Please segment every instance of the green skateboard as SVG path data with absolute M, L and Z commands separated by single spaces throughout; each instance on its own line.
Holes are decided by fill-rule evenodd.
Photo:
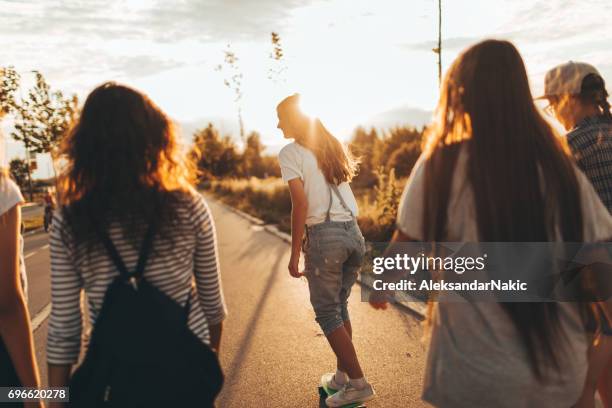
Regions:
M 328 387 L 324 384 L 319 385 L 319 392 L 322 403 L 321 406 L 326 406 L 325 404 L 325 400 L 327 397 L 332 395 L 336 393 L 338 391 L 332 389 Z M 342 406 L 341 408 L 366 408 L 366 405 L 362 403 L 356 402 L 357 403 L 353 403 Z

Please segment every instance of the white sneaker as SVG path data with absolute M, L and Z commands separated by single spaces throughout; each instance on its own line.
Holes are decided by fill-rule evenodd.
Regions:
M 332 392 L 336 392 L 340 390 L 344 387 L 345 384 L 340 384 L 335 381 L 335 373 L 327 373 L 322 376 L 321 380 L 321 384 Z
M 355 403 L 362 403 L 371 400 L 375 397 L 375 391 L 369 382 L 362 390 L 355 389 L 349 382 L 341 390 L 327 398 L 325 402 L 328 407 L 341 407 L 348 404 Z

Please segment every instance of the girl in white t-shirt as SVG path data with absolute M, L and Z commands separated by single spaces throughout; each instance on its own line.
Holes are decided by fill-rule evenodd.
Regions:
M 295 94 L 284 99 L 277 107 L 278 125 L 286 138 L 291 138 L 296 141 L 284 147 L 278 155 L 283 179 L 288 182 L 292 201 L 292 251 L 288 268 L 291 276 L 297 278 L 304 275 L 308 280 L 311 302 L 318 322 L 337 357 L 337 372 L 323 375 L 322 385 L 337 392 L 326 399 L 327 406 L 337 407 L 356 402 L 363 402 L 374 398 L 374 390 L 364 377 L 352 340 L 352 327 L 348 316 L 347 301 L 363 261 L 365 250 L 365 243 L 355 219 L 358 210 L 354 196 L 348 183 L 355 174 L 355 163 L 339 142 L 325 128 L 320 120 L 308 118 L 299 108 L 299 95 Z M 302 274 L 298 269 L 299 260 L 302 249 L 305 255 L 305 270 Z M 306 237 L 302 245 L 304 233 Z
M 20 233 L 21 219 L 20 205 L 24 202 L 17 185 L 9 178 L 5 169 L 0 168 L 0 345 L 0 387 L 14 386 L 35 387 L 40 387 L 40 376 L 34 352 L 32 331 L 30 325 L 30 318 L 27 306 L 27 300 L 25 280 L 25 270 L 22 253 L 23 249 L 22 238 Z M 42 406 L 42 402 L 27 402 L 23 406 L 34 407 Z M 9 406 L 22 406 L 21 404 L 12 404 Z

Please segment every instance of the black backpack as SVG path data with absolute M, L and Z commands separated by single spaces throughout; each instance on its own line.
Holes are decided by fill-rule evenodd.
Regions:
M 212 407 L 223 383 L 223 374 L 216 354 L 193 334 L 187 324 L 193 290 L 192 288 L 185 308 L 149 283 L 143 276 L 145 265 L 150 252 L 156 227 L 153 222 L 148 228 L 141 248 L 135 272 L 129 273 L 111 240 L 105 232 L 98 234 L 120 274 L 109 286 L 106 292 L 101 310 L 97 318 L 84 360 L 74 373 L 70 383 L 70 406 L 75 407 Z

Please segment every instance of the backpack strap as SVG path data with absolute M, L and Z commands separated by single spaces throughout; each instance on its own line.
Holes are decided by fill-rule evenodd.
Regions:
M 104 245 L 107 252 L 120 274 L 123 279 L 127 281 L 129 279 L 130 275 L 125 265 L 116 248 L 107 233 L 97 229 L 98 235 Z
M 137 279 L 141 278 L 144 272 L 144 269 L 152 247 L 153 238 L 156 231 L 156 222 L 150 222 L 147 228 L 144 239 L 139 252 L 139 256 L 136 270 L 132 273 L 129 272 L 107 232 L 97 229 L 97 232 L 107 252 L 121 276 L 123 280 L 128 281 L 137 289 Z
M 138 261 L 134 276 L 139 279 L 141 278 L 144 272 L 145 267 L 152 248 L 153 239 L 155 235 L 156 231 L 156 222 L 154 221 L 149 223 L 143 242 L 140 249 Z

